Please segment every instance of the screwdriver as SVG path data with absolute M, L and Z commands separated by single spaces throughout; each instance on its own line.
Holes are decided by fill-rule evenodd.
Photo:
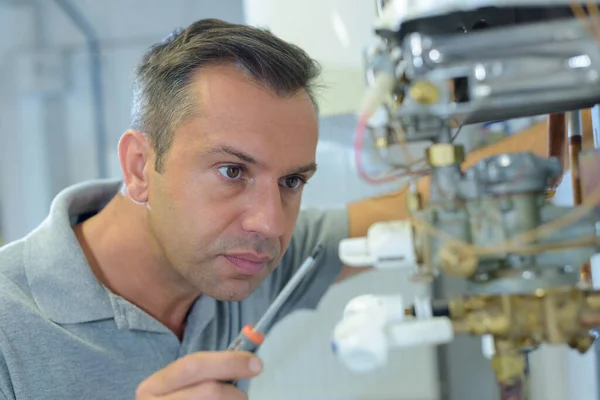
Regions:
M 312 269 L 316 264 L 316 260 L 323 248 L 323 245 L 319 244 L 302 264 L 275 299 L 263 315 L 255 325 L 246 325 L 227 349 L 229 351 L 245 351 L 255 353 L 262 344 L 264 340 L 264 333 L 267 327 L 289 297 L 301 281 Z M 236 385 L 236 381 L 233 381 L 228 383 Z
M 271 321 L 282 307 L 285 302 L 308 272 L 310 272 L 316 263 L 315 262 L 323 247 L 322 245 L 318 245 L 308 258 L 302 264 L 275 299 L 263 315 L 255 325 L 246 325 L 241 331 L 234 341 L 230 344 L 227 350 L 234 351 L 242 351 L 255 352 L 264 340 L 264 332 Z

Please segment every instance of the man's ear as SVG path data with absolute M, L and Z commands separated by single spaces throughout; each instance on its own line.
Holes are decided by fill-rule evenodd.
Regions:
M 148 202 L 149 173 L 152 166 L 152 153 L 150 144 L 146 136 L 135 130 L 128 130 L 122 136 L 119 142 L 118 148 L 118 152 L 125 185 L 129 196 L 134 201 L 138 203 L 144 203 Z

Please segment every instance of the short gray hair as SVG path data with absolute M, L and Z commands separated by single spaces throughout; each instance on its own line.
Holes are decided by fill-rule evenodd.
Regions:
M 185 29 L 176 30 L 163 41 L 151 47 L 144 55 L 136 71 L 133 94 L 132 121 L 133 128 L 147 135 L 156 153 L 155 169 L 160 172 L 163 167 L 164 159 L 172 145 L 173 133 L 177 127 L 194 114 L 196 100 L 188 90 L 193 76 L 204 66 L 229 63 L 238 66 L 252 79 L 282 97 L 296 94 L 301 88 L 307 91 L 318 113 L 317 103 L 315 97 L 316 79 L 320 73 L 320 65 L 300 48 L 278 38 L 267 30 L 236 24 L 214 19 L 206 19 L 195 22 Z

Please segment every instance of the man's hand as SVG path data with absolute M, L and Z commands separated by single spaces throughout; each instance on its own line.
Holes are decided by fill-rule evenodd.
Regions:
M 252 378 L 259 374 L 262 370 L 262 362 L 258 357 L 246 352 L 223 351 L 219 352 L 202 352 L 191 354 L 176 361 L 151 376 L 141 383 L 136 392 L 136 400 L 201 400 L 205 399 L 216 400 L 240 400 L 247 399 L 246 394 L 232 385 L 224 382 Z

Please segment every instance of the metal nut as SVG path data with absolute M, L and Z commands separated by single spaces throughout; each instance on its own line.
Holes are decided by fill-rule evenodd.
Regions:
M 463 146 L 457 146 L 450 144 L 435 144 L 426 149 L 426 156 L 429 164 L 433 167 L 441 167 L 454 165 L 462 163 L 465 157 L 464 148 Z

